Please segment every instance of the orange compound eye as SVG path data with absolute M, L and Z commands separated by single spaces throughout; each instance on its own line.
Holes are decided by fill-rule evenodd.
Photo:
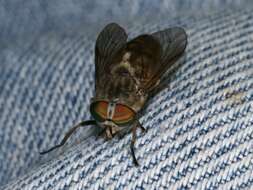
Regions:
M 130 108 L 125 105 L 121 104 L 116 104 L 113 116 L 112 121 L 119 125 L 124 125 L 129 123 L 133 120 L 135 116 L 135 112 Z M 106 101 L 96 101 L 98 102 L 93 102 L 90 107 L 90 111 L 95 120 L 100 121 L 98 122 L 103 122 L 107 119 L 107 114 L 109 103 Z
M 108 102 L 104 101 L 100 101 L 92 103 L 90 107 L 90 111 L 95 120 L 102 122 L 102 121 L 106 120 L 107 116 Z
M 135 113 L 133 110 L 126 106 L 121 104 L 117 104 L 116 106 L 114 115 L 112 119 L 115 123 L 120 125 L 129 123 L 130 122 L 134 119 Z

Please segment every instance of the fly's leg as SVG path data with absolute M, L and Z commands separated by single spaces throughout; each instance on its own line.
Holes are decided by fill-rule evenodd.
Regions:
M 61 144 L 56 145 L 53 147 L 45 151 L 40 152 L 40 154 L 45 154 L 54 150 L 55 149 L 60 147 L 64 145 L 68 139 L 78 128 L 83 127 L 89 125 L 96 125 L 96 121 L 92 120 L 87 120 L 89 121 L 83 121 L 78 124 L 70 129 L 65 135 L 63 139 L 60 143 Z
M 134 147 L 134 146 L 136 139 L 136 134 L 137 128 L 140 128 L 142 132 L 142 133 L 146 133 L 147 131 L 141 124 L 137 119 L 132 129 L 132 138 L 130 147 L 132 156 L 133 157 L 133 161 L 135 165 L 135 166 L 139 166 L 138 162 L 135 156 Z
M 103 137 L 106 138 L 106 128 L 103 128 L 101 131 L 100 130 L 96 136 L 96 140 L 98 140 L 99 137 Z
M 142 133 L 146 133 L 147 131 L 147 129 L 143 127 L 139 121 L 137 119 L 137 124 L 136 122 L 137 127 L 141 129 Z
M 135 166 L 139 166 L 138 162 L 135 156 L 134 150 L 134 146 L 136 139 L 136 135 L 137 125 L 133 125 L 135 126 L 132 128 L 132 138 L 130 147 L 132 156 L 133 157 L 133 161 L 135 165 Z

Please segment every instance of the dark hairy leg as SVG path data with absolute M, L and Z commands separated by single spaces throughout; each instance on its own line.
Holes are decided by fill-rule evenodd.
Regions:
M 135 156 L 134 150 L 134 146 L 136 139 L 136 133 L 137 125 L 133 125 L 135 126 L 132 128 L 132 138 L 130 147 L 132 156 L 133 157 L 133 161 L 135 165 L 135 166 L 139 166 L 138 162 Z

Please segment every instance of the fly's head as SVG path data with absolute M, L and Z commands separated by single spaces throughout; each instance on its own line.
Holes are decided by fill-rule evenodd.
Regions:
M 135 119 L 136 114 L 134 110 L 129 107 L 129 106 L 112 101 L 100 100 L 96 100 L 91 103 L 90 107 L 90 111 L 93 117 L 99 125 L 99 126 L 103 128 L 105 132 L 107 138 L 110 139 L 116 134 L 130 125 Z

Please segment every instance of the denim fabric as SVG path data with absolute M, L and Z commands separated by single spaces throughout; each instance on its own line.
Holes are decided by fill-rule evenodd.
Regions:
M 187 4 L 181 8 L 178 3 L 174 3 L 171 10 L 179 10 L 183 16 L 166 18 L 166 10 L 155 19 L 132 17 L 124 26 L 131 37 L 144 33 L 152 32 L 175 25 L 184 27 L 188 35 L 188 44 L 185 55 L 165 77 L 166 88 L 149 101 L 140 121 L 147 130 L 146 135 L 138 132 L 135 152 L 140 165 L 137 169 L 133 164 L 129 148 L 131 133 L 121 139 L 115 138 L 109 142 L 97 137 L 93 126 L 78 130 L 66 146 L 47 155 L 40 156 L 38 152 L 59 143 L 68 129 L 80 121 L 90 118 L 89 103 L 94 93 L 94 39 L 96 34 L 87 37 L 83 26 L 78 30 L 57 32 L 44 28 L 42 34 L 31 27 L 25 33 L 32 38 L 24 38 L 18 46 L 13 45 L 3 46 L 0 56 L 0 189 L 161 189 L 253 189 L 253 183 L 253 20 L 253 7 L 246 10 L 231 8 L 231 10 L 205 12 L 200 10 L 194 14 L 194 10 L 186 14 Z M 18 28 L 9 23 L 10 38 L 19 37 Z M 145 3 L 141 6 L 137 3 L 135 13 L 149 6 Z M 194 0 L 192 5 L 198 5 L 195 10 L 212 4 L 200 5 Z M 162 1 L 160 6 L 166 9 L 166 2 Z M 8 33 L 1 32 L 2 41 Z M 229 1 L 225 1 L 220 8 L 225 7 Z M 111 10 L 116 10 L 121 4 Z M 136 19 L 132 25 L 131 20 Z M 37 26 L 38 23 L 30 25 Z

